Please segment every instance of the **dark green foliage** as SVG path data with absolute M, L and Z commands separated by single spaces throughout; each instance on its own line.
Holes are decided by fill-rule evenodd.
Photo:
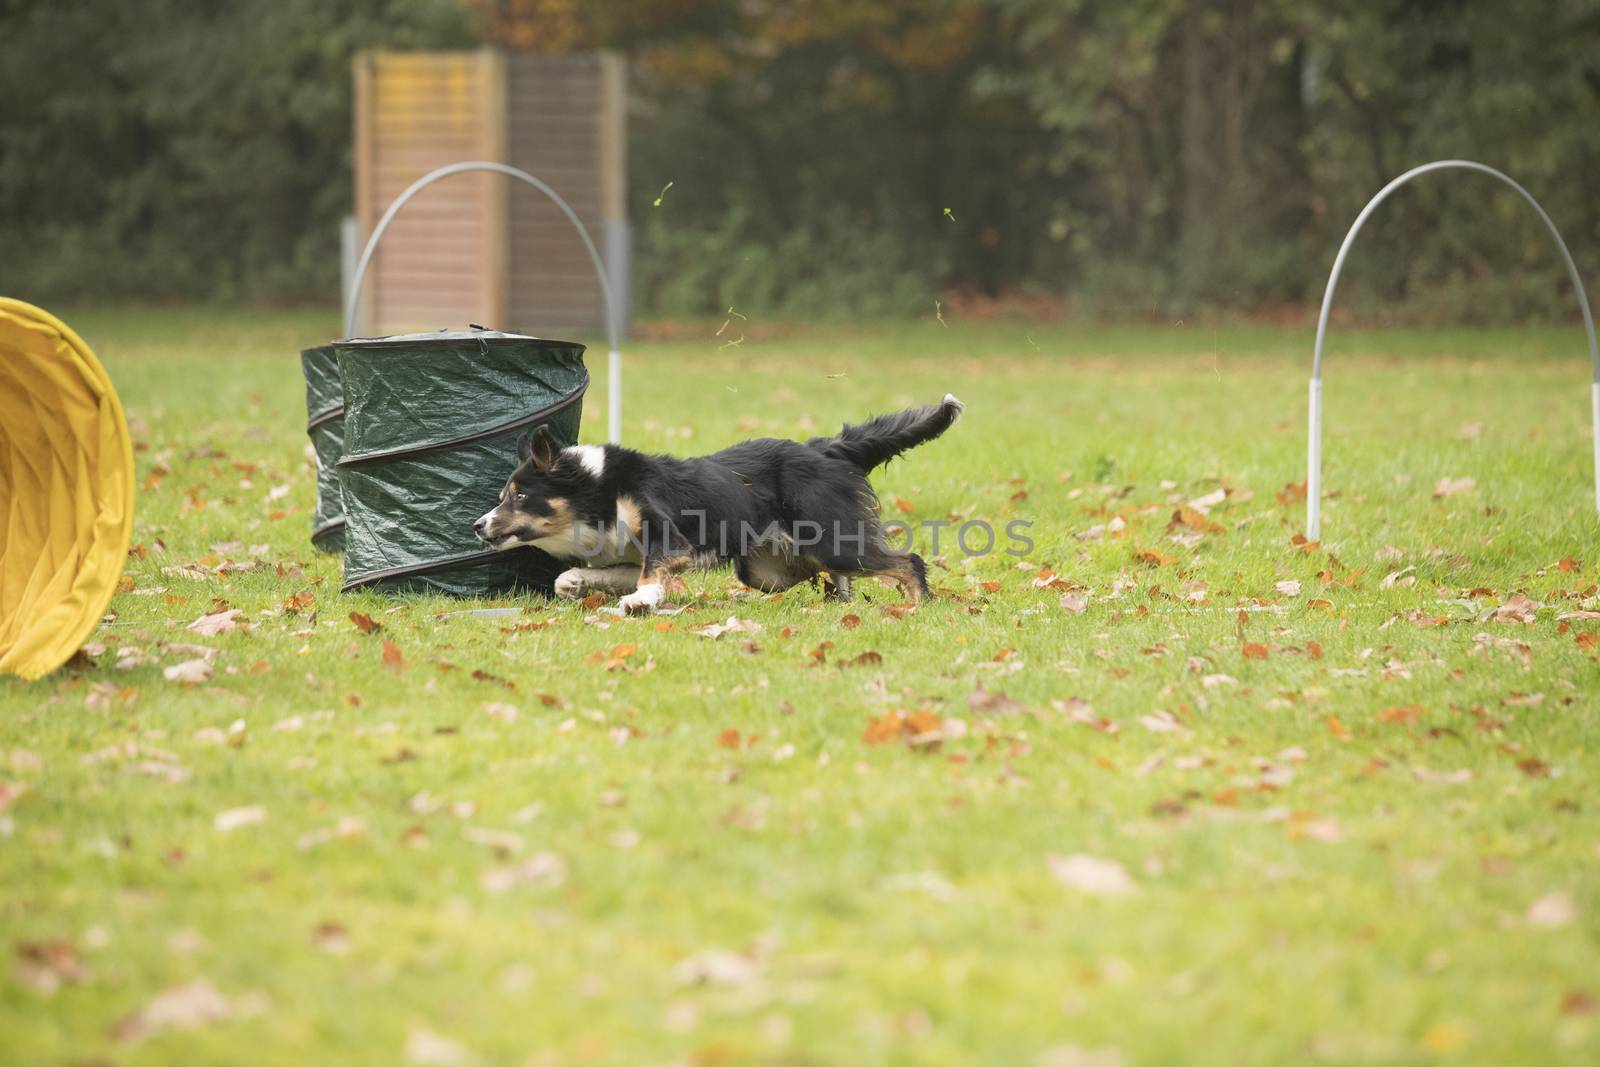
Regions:
M 41 299 L 125 297 L 327 301 L 337 296 L 339 280 L 338 220 L 351 210 L 351 56 L 370 47 L 461 47 L 473 43 L 467 14 L 452 0 L 238 0 L 231 2 L 0 0 L 0 246 L 0 290 Z
M 753 5 L 735 0 L 680 0 L 670 5 L 540 0 L 242 0 L 236 3 L 0 1 L 0 240 L 11 253 L 0 259 L 0 290 L 31 296 L 331 300 L 338 287 L 337 220 L 350 210 L 350 57 L 359 47 L 469 47 L 489 37 L 521 47 L 615 47 L 631 55 L 630 207 L 638 239 L 636 287 L 640 314 L 835 317 L 929 314 L 943 293 L 1042 291 L 1099 314 L 1182 317 L 1203 309 L 1301 305 L 1318 299 L 1338 241 L 1361 206 L 1387 179 L 1426 160 L 1460 155 L 1506 169 L 1544 202 L 1594 286 L 1600 285 L 1600 0 L 1361 0 L 1341 5 L 1239 0 L 884 0 Z M 1401 193 L 1373 220 L 1347 273 L 1341 305 L 1371 317 L 1483 322 L 1574 312 L 1559 261 L 1527 206 L 1483 176 L 1441 174 Z

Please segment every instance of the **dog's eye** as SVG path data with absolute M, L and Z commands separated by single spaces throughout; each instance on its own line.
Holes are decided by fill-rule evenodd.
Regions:
M 527 495 L 525 492 L 519 491 L 514 494 L 514 499 L 516 503 L 521 504 L 526 503 Z

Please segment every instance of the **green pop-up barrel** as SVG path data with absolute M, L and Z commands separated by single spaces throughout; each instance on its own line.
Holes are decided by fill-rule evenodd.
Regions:
M 493 331 L 474 330 L 349 339 L 334 343 L 344 401 L 343 454 L 336 468 L 345 517 L 344 591 L 367 587 L 387 592 L 429 591 L 468 596 L 494 596 L 529 590 L 549 593 L 563 565 L 534 548 L 490 551 L 473 535 L 473 521 L 497 504 L 500 491 L 515 465 L 516 443 L 522 434 L 544 423 L 560 445 L 576 444 L 588 377 L 581 344 Z
M 337 464 L 343 453 L 343 427 L 345 410 L 336 357 L 332 344 L 304 349 L 301 353 L 302 369 L 306 384 L 307 431 L 314 448 L 317 470 L 317 502 L 312 521 L 311 541 L 321 551 L 337 552 L 343 550 L 345 521 L 337 474 Z

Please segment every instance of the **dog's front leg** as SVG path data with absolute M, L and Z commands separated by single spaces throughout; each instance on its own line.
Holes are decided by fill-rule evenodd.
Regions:
M 572 568 L 561 573 L 556 579 L 554 590 L 556 595 L 564 598 L 579 599 L 587 593 L 596 591 L 618 594 L 633 593 L 639 581 L 639 569 L 631 563 L 617 566 L 592 568 Z
M 631 613 L 643 613 L 658 607 L 665 599 L 667 589 L 674 577 L 689 567 L 692 561 L 690 555 L 647 558 L 642 568 L 639 572 L 635 591 L 622 598 L 618 605 L 625 611 Z

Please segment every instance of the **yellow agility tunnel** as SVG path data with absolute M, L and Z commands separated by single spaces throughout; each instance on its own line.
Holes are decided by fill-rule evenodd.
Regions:
M 76 333 L 49 313 L 21 301 L 0 297 L 0 672 L 34 680 L 62 665 L 79 649 L 105 611 L 120 578 L 131 539 L 135 487 L 132 445 L 120 401 L 101 363 Z

